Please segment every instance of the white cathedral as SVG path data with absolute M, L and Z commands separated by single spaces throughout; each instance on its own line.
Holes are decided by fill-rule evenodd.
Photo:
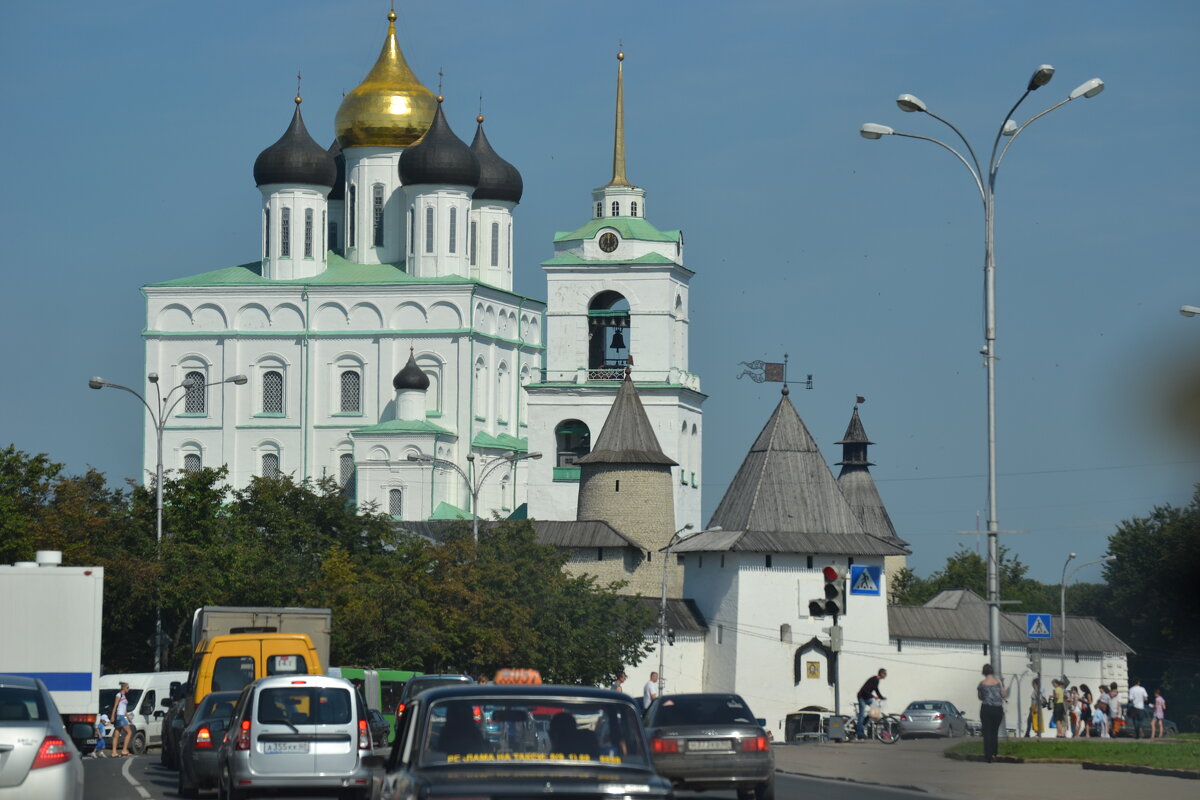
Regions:
M 588 453 L 628 365 L 640 387 L 655 433 L 675 463 L 675 527 L 700 526 L 700 464 L 703 393 L 688 366 L 688 290 L 692 272 L 684 266 L 682 233 L 658 230 L 648 220 L 645 191 L 626 180 L 621 65 L 617 75 L 616 129 L 612 179 L 580 204 L 580 227 L 555 236 L 553 257 L 544 262 L 549 303 L 513 292 L 514 213 L 524 190 L 520 173 L 491 148 L 480 117 L 469 147 L 452 132 L 441 102 L 414 74 L 399 47 L 392 11 L 380 56 L 361 83 L 345 96 L 335 117 L 335 141 L 327 150 L 312 139 L 301 116 L 300 99 L 285 134 L 256 158 L 253 175 L 261 195 L 262 252 L 249 263 L 146 286 L 145 366 L 169 387 L 191 382 L 164 434 L 164 466 L 179 471 L 227 464 L 232 485 L 243 486 L 255 475 L 289 474 L 299 479 L 333 476 L 360 504 L 406 520 L 525 515 L 545 519 L 575 519 L 580 458 Z M 157 457 L 153 424 L 148 418 L 144 462 L 153 470 Z M 249 378 L 243 386 L 227 382 L 235 374 Z

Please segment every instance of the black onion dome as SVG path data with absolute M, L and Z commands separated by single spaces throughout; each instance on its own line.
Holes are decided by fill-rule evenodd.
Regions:
M 336 172 L 335 182 L 328 197 L 329 200 L 345 200 L 346 167 L 345 158 L 339 141 L 335 138 L 332 143 L 327 152 L 334 157 Z
M 418 142 L 404 149 L 399 162 L 399 175 L 403 185 L 443 184 L 476 187 L 480 178 L 480 163 L 473 151 L 453 133 L 445 119 L 440 103 L 430 127 Z
M 479 116 L 477 130 L 471 148 L 480 163 L 480 179 L 472 199 L 481 200 L 498 200 L 519 203 L 523 193 L 523 181 L 518 169 L 498 155 L 491 146 L 482 128 L 482 117 Z
M 429 378 L 419 367 L 415 361 L 414 356 L 410 349 L 410 356 L 405 366 L 393 379 L 393 386 L 395 390 L 427 390 L 430 384 Z
M 257 185 L 274 184 L 306 184 L 333 187 L 336 177 L 336 168 L 333 157 L 316 143 L 308 133 L 302 119 L 297 97 L 297 105 L 290 125 L 281 138 L 259 154 L 254 165 L 254 177 Z

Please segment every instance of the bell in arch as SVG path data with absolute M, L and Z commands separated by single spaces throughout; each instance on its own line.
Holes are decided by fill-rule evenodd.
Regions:
M 612 338 L 610 348 L 613 350 L 618 351 L 626 349 L 626 344 L 621 329 L 619 328 L 615 330 Z

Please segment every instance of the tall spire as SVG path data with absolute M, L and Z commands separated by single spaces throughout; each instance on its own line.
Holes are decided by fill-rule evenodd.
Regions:
M 618 65 L 615 122 L 613 165 L 613 174 L 608 186 L 630 186 L 626 176 L 626 161 L 623 113 L 623 52 L 618 52 Z

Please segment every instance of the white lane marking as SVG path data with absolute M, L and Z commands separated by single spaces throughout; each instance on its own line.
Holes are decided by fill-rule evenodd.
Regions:
M 151 793 L 146 789 L 133 777 L 131 773 L 134 757 L 127 757 L 126 762 L 123 766 L 121 772 L 126 779 L 138 793 L 143 800 L 150 800 L 152 797 Z

